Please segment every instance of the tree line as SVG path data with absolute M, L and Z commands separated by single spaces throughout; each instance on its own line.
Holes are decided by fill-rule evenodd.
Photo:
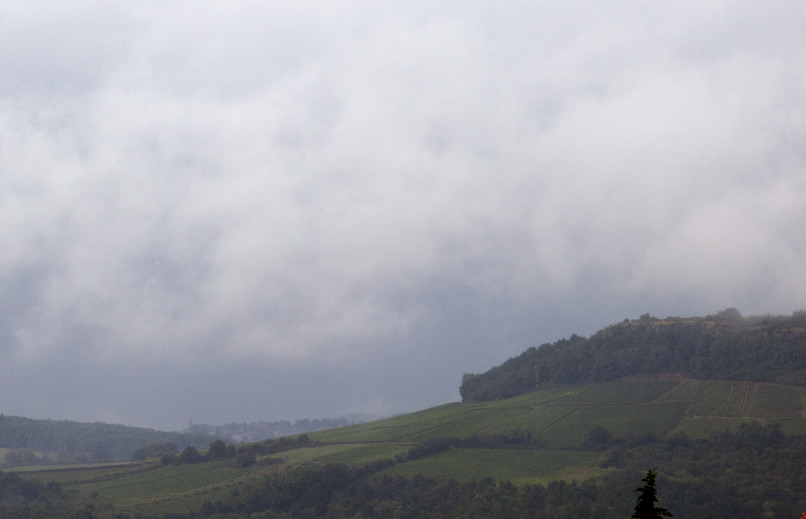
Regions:
M 219 461 L 229 459 L 235 459 L 235 465 L 239 467 L 246 467 L 256 463 L 259 456 L 265 457 L 261 463 L 266 464 L 273 464 L 283 461 L 278 459 L 265 458 L 266 456 L 294 449 L 316 446 L 318 442 L 311 441 L 307 434 L 302 434 L 294 437 L 282 437 L 278 439 L 269 439 L 259 442 L 237 446 L 231 444 L 227 445 L 223 440 L 218 439 L 210 443 L 207 452 L 203 454 L 194 446 L 188 446 L 179 453 L 175 444 L 153 444 L 138 450 L 135 454 L 137 460 L 159 457 L 163 465 L 193 464 L 211 461 Z
M 507 398 L 559 383 L 603 382 L 633 375 L 671 373 L 703 379 L 741 380 L 799 385 L 806 385 L 806 311 L 796 312 L 790 316 L 742 317 L 737 309 L 728 309 L 717 314 L 700 318 L 668 318 L 661 320 L 646 314 L 637 320 L 629 320 L 607 327 L 588 338 L 576 335 L 551 343 L 531 348 L 482 374 L 464 374 L 460 388 L 460 394 L 464 402 L 477 402 Z

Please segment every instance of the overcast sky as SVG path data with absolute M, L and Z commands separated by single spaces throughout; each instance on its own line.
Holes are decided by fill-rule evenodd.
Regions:
M 451 2 L 79 1 L 40 3 L 3 0 L 0 17 L 0 413 L 30 417 L 111 422 L 173 430 L 197 423 L 334 417 L 349 412 L 399 413 L 457 400 L 462 373 L 484 371 L 531 346 L 594 331 L 625 318 L 702 315 L 737 306 L 744 314 L 788 314 L 806 307 L 806 6 L 803 1 L 460 1 Z

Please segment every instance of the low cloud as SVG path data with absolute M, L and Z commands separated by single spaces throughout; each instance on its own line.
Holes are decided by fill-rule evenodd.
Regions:
M 0 21 L 4 77 L 0 82 L 0 206 L 4 243 L 0 256 L 0 356 L 10 412 L 177 427 L 174 416 L 209 405 L 208 421 L 293 418 L 358 408 L 410 410 L 456 398 L 462 372 L 484 370 L 525 348 L 646 312 L 662 315 L 708 313 L 735 305 L 745 313 L 790 312 L 805 306 L 804 205 L 804 38 L 795 23 L 798 2 L 759 7 L 748 3 L 637 6 L 625 1 L 606 9 L 590 4 L 547 5 L 415 4 L 405 9 L 351 1 L 322 6 L 241 2 L 226 8 L 187 3 L 107 9 L 90 1 L 68 10 L 39 13 L 14 3 Z M 158 405 L 151 420 L 139 402 L 155 398 L 155 388 L 174 404 Z M 60 375 L 69 359 L 78 367 L 70 377 Z M 125 390 L 109 391 L 118 379 Z

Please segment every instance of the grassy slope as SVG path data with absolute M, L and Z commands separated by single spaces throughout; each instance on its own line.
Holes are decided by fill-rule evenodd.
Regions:
M 428 458 L 397 464 L 383 471 L 388 474 L 411 475 L 418 473 L 438 477 L 506 479 L 517 483 L 583 479 L 604 471 L 598 467 L 600 452 L 577 450 L 593 427 L 603 426 L 616 436 L 652 433 L 661 437 L 683 431 L 692 438 L 716 435 L 750 420 L 780 423 L 787 434 L 806 434 L 806 388 L 762 383 L 686 380 L 661 378 L 630 380 L 542 390 L 505 400 L 475 404 L 454 403 L 380 421 L 309 434 L 322 445 L 273 455 L 284 459 L 286 464 L 258 465 L 244 469 L 233 468 L 231 461 L 167 467 L 152 464 L 91 470 L 39 472 L 35 477 L 59 480 L 66 489 L 98 494 L 99 501 L 108 500 L 128 510 L 145 513 L 197 510 L 206 499 L 218 500 L 241 484 L 258 480 L 265 474 L 296 463 L 323 461 L 365 463 L 405 454 L 411 445 L 433 438 L 487 436 L 516 431 L 531 433 L 544 446 L 539 450 L 453 449 Z
M 528 431 L 548 447 L 567 448 L 585 439 L 594 426 L 603 426 L 616 435 L 652 433 L 660 436 L 682 432 L 696 438 L 735 429 L 740 423 L 752 420 L 781 423 L 786 434 L 806 434 L 805 406 L 806 388 L 763 383 L 657 379 L 627 380 L 538 391 L 509 399 L 475 404 L 449 404 L 385 420 L 310 434 L 311 438 L 325 443 L 357 442 L 390 443 L 413 443 L 435 437 L 464 437 L 499 434 L 511 431 Z

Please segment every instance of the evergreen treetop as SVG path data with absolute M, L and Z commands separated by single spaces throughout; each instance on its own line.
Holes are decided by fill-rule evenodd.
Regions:
M 630 519 L 660 519 L 664 517 L 671 517 L 673 514 L 666 508 L 656 506 L 657 498 L 657 494 L 655 484 L 657 474 L 654 469 L 650 469 L 642 480 L 646 484 L 642 487 L 639 487 L 635 492 L 640 492 L 636 504 L 634 512 Z

